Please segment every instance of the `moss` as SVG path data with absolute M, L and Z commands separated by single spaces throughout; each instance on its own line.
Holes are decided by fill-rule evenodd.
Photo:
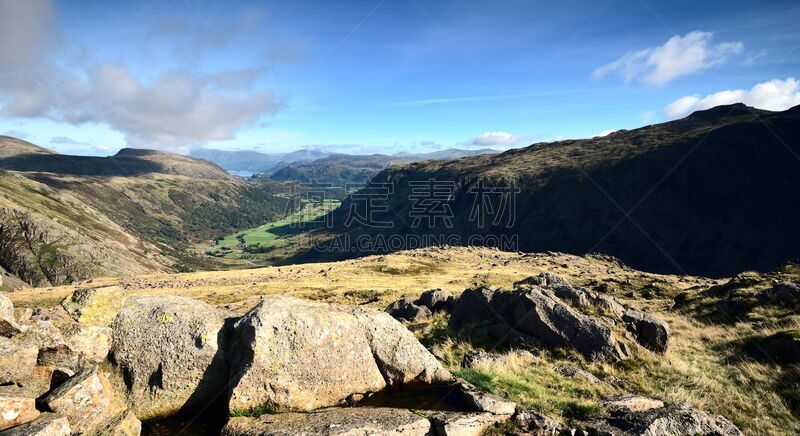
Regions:
M 239 410 L 234 410 L 230 411 L 229 416 L 232 417 L 258 417 L 267 414 L 275 415 L 283 412 L 275 410 L 265 405 L 261 405 L 249 409 Z

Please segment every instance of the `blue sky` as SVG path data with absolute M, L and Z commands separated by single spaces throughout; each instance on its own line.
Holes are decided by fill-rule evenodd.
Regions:
M 693 110 L 738 101 L 777 111 L 800 103 L 800 5 L 795 1 L 657 1 L 653 0 L 549 1 L 456 1 L 430 0 L 245 2 L 188 0 L 94 1 L 0 0 L 0 134 L 17 136 L 64 153 L 107 155 L 127 146 L 185 152 L 196 146 L 276 152 L 312 147 L 355 153 L 435 150 L 450 147 L 509 147 L 562 138 L 590 137 L 611 130 L 636 127 L 682 116 Z

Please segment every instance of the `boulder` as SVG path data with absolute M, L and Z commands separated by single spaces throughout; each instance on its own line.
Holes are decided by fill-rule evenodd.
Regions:
M 38 307 L 31 311 L 31 316 L 27 318 L 32 321 L 51 321 L 55 323 L 71 322 L 75 322 L 65 310 L 60 306 L 46 308 Z
M 779 304 L 790 307 L 800 305 L 800 283 L 784 282 L 780 282 L 775 284 L 769 291 L 769 294 L 773 300 Z
M 660 353 L 666 352 L 668 347 L 670 332 L 668 324 L 664 321 L 640 311 L 628 309 L 623 316 L 623 321 L 627 324 L 628 328 L 634 335 L 638 343 L 649 350 Z
M 0 290 L 0 336 L 5 337 L 12 337 L 20 332 L 20 328 L 16 321 L 13 304 L 9 298 Z
M 328 435 L 340 435 L 425 436 L 431 433 L 431 425 L 428 419 L 404 409 L 360 407 L 352 408 L 337 408 L 307 413 L 266 414 L 258 418 L 239 417 L 230 419 L 221 433 L 226 436 L 254 436 L 269 435 L 273 436 Z
M 114 397 L 111 384 L 105 375 L 94 365 L 84 369 L 39 399 L 40 403 L 45 409 L 67 417 L 72 433 L 91 433 L 103 428 L 107 422 L 117 416 L 124 410 L 124 406 Z
M 579 313 L 556 297 L 548 294 L 540 288 L 532 286 L 510 292 L 505 292 L 490 288 L 482 288 L 465 291 L 453 307 L 449 328 L 457 329 L 470 324 L 487 326 L 482 331 L 503 341 L 525 343 L 533 342 L 558 347 L 572 347 L 589 360 L 597 360 L 609 358 L 625 358 L 626 354 L 615 339 L 609 327 L 592 317 Z
M 9 389 L 4 389 L 0 394 L 0 430 L 2 430 L 17 426 L 36 419 L 41 413 L 36 409 L 35 398 L 24 394 L 18 388 L 13 391 L 19 391 L 19 393 L 14 392 Z
M 0 431 L 0 436 L 70 436 L 71 430 L 67 418 L 51 413 L 42 413 L 38 418 L 32 421 L 9 429 L 4 431 Z
M 500 397 L 482 391 L 473 385 L 462 379 L 458 379 L 453 385 L 466 405 L 475 411 L 484 412 L 488 412 L 497 415 L 513 415 L 516 410 L 516 403 Z
M 552 419 L 538 412 L 531 410 L 524 410 L 515 414 L 513 418 L 514 425 L 526 435 L 537 436 L 555 436 L 561 434 L 562 426 Z
M 69 324 L 62 327 L 61 330 L 66 342 L 71 349 L 78 353 L 86 360 L 93 363 L 99 363 L 105 361 L 109 353 L 112 342 L 112 330 L 107 327 L 102 327 L 90 325 L 76 324 Z
M 338 306 L 283 296 L 271 296 L 265 298 L 253 309 L 236 323 L 230 356 L 232 374 L 230 408 L 234 412 L 263 406 L 273 410 L 307 411 L 343 403 L 352 397 L 381 390 L 388 385 L 404 383 L 413 381 L 427 383 L 450 379 L 450 375 L 407 329 L 387 314 L 379 311 Z
M 590 383 L 595 384 L 603 384 L 602 380 L 601 380 L 591 373 L 582 369 L 571 366 L 560 365 L 554 368 L 555 372 L 567 378 L 580 378 Z
M 148 295 L 133 297 L 128 300 L 113 322 L 110 358 L 124 381 L 127 400 L 138 417 L 145 419 L 157 416 L 170 416 L 181 410 L 200 409 L 213 400 L 220 397 L 219 393 L 225 390 L 228 379 L 228 369 L 224 353 L 226 312 L 202 302 L 185 297 Z
M 427 307 L 418 305 L 410 298 L 403 298 L 389 305 L 385 310 L 390 315 L 394 318 L 402 321 L 417 322 L 426 321 L 432 317 L 432 312 Z
M 559 276 L 548 272 L 543 272 L 537 276 L 529 277 L 515 283 L 515 287 L 534 286 L 547 290 L 557 297 L 580 309 L 592 308 L 597 309 L 603 313 L 611 315 L 617 318 L 622 317 L 625 312 L 625 307 L 612 297 L 580 287 L 575 287 Z
M 72 318 L 77 322 L 105 327 L 110 325 L 114 320 L 116 316 L 123 306 L 127 298 L 125 291 L 120 286 L 106 286 L 108 287 L 76 289 L 62 301 L 61 305 Z
M 509 420 L 510 415 L 497 415 L 486 412 L 431 412 L 430 417 L 436 430 L 436 434 L 440 436 L 479 436 L 495 425 Z
M 20 382 L 29 378 L 37 362 L 38 348 L 32 344 L 3 337 L 0 337 L 0 385 L 3 385 Z
M 629 434 L 649 436 L 676 435 L 741 436 L 741 432 L 734 424 L 722 417 L 704 412 L 686 405 L 674 405 L 641 411 L 616 414 L 604 420 L 595 421 L 585 426 L 589 434 Z
M 629 412 L 641 412 L 660 408 L 664 407 L 664 402 L 660 400 L 636 395 L 623 395 L 606 399 L 603 404 L 610 413 L 615 414 Z
M 55 367 L 65 367 L 75 369 L 80 365 L 80 356 L 73 350 L 68 345 L 61 332 L 52 321 L 33 320 L 25 326 L 24 332 L 18 336 L 20 341 L 37 346 L 38 350 L 37 362 L 39 365 Z
M 454 302 L 455 298 L 450 292 L 440 289 L 430 289 L 432 290 L 427 290 L 422 293 L 416 302 L 417 305 L 427 307 L 432 312 L 447 311 L 453 302 Z

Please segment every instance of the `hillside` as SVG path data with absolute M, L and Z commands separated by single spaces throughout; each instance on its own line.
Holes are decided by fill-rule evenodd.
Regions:
M 0 208 L 0 266 L 31 284 L 61 284 L 102 276 L 213 267 L 207 260 L 190 253 L 188 244 L 208 240 L 245 228 L 257 226 L 286 212 L 287 202 L 228 175 L 223 169 L 209 162 L 161 152 L 125 149 L 115 156 L 103 158 L 61 155 L 42 151 L 31 144 L 5 137 L 1 147 L 4 157 L 0 159 Z
M 428 161 L 387 168 L 374 178 L 372 186 L 362 193 L 377 192 L 383 184 L 393 185 L 393 194 L 388 197 L 388 211 L 374 213 L 373 220 L 392 223 L 389 229 L 346 221 L 351 210 L 361 206 L 350 199 L 332 214 L 335 228 L 320 237 L 340 236 L 318 250 L 312 250 L 294 260 L 346 257 L 366 251 L 348 249 L 360 234 L 375 240 L 377 235 L 428 235 L 439 238 L 451 236 L 463 244 L 473 235 L 505 235 L 512 248 L 530 252 L 552 250 L 576 253 L 598 252 L 613 255 L 637 268 L 652 271 L 719 276 L 731 275 L 747 269 L 769 270 L 800 255 L 800 194 L 797 189 L 800 184 L 800 106 L 783 112 L 767 112 L 736 104 L 698 112 L 679 120 L 589 139 L 541 143 L 495 155 L 483 155 L 450 161 Z M 481 224 L 473 213 L 479 192 L 489 193 L 492 188 L 519 190 L 511 203 L 514 214 L 492 215 Z M 415 224 L 414 214 L 426 213 L 424 200 L 438 205 L 441 213 L 431 226 L 426 218 Z M 429 179 L 439 183 L 438 197 L 430 197 Z M 484 201 L 494 201 L 494 210 L 502 210 L 499 198 L 486 195 Z M 452 211 L 451 226 L 443 217 L 450 215 L 445 206 Z M 387 251 L 385 244 L 371 251 Z
M 436 152 L 415 154 L 411 153 L 400 153 L 392 155 L 379 154 L 367 155 L 336 154 L 311 161 L 296 162 L 277 169 L 268 177 L 273 180 L 296 181 L 304 183 L 321 183 L 341 186 L 347 183 L 364 183 L 370 180 L 383 169 L 395 164 L 433 160 L 446 160 L 483 154 L 492 154 L 497 152 L 491 149 L 468 150 L 454 149 L 447 149 Z
M 285 165 L 296 162 L 315 160 L 326 157 L 331 154 L 322 150 L 310 149 L 299 150 L 288 153 L 265 153 L 249 150 L 232 151 L 206 148 L 197 148 L 190 151 L 190 156 L 211 161 L 228 170 L 268 174 Z
M 575 353 L 546 347 L 505 348 L 447 328 L 447 314 L 438 314 L 425 321 L 407 324 L 447 369 L 489 391 L 562 421 L 587 419 L 604 413 L 602 399 L 625 393 L 654 397 L 670 402 L 682 402 L 727 417 L 747 434 L 793 433 L 800 430 L 796 367 L 779 359 L 779 354 L 764 356 L 753 350 L 765 350 L 774 336 L 796 334 L 800 321 L 793 311 L 800 302 L 797 285 L 800 281 L 800 269 L 793 263 L 768 274 L 749 273 L 728 280 L 639 272 L 608 256 L 577 256 L 560 253 L 511 253 L 483 248 L 447 248 L 423 249 L 332 263 L 284 266 L 237 271 L 160 274 L 132 277 L 99 279 L 88 285 L 40 288 L 8 294 L 18 308 L 43 307 L 57 315 L 60 301 L 77 289 L 98 289 L 125 298 L 137 295 L 185 295 L 225 309 L 238 316 L 250 310 L 264 296 L 294 296 L 324 302 L 382 309 L 402 296 L 417 298 L 425 289 L 440 288 L 456 295 L 483 285 L 510 288 L 514 282 L 546 271 L 556 274 L 574 284 L 614 298 L 626 306 L 646 311 L 670 324 L 670 346 L 664 355 L 639 350 L 631 359 L 608 362 L 587 361 Z M 144 423 L 145 428 L 155 429 L 158 423 Z

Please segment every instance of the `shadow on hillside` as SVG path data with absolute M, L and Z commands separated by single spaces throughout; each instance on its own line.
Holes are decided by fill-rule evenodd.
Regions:
M 45 172 L 69 175 L 86 176 L 120 176 L 131 177 L 149 173 L 157 173 L 166 171 L 163 166 L 155 162 L 133 157 L 98 157 L 36 154 L 25 154 L 0 159 L 0 169 L 29 172 Z

